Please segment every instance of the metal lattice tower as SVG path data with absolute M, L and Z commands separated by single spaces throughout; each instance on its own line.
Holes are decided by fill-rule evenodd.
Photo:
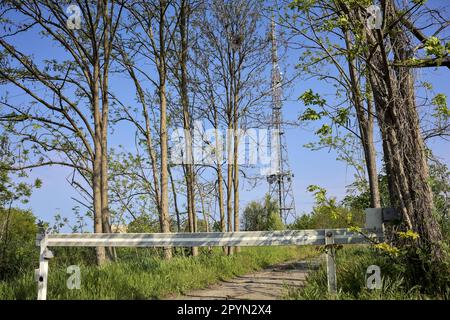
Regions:
M 289 216 L 295 217 L 295 204 L 292 187 L 292 179 L 294 176 L 291 171 L 289 165 L 287 147 L 283 125 L 282 112 L 282 91 L 281 86 L 282 78 L 278 62 L 277 43 L 275 25 L 274 19 L 272 17 L 270 39 L 272 43 L 272 70 L 271 74 L 272 90 L 272 116 L 270 125 L 270 129 L 272 133 L 271 146 L 271 168 L 267 178 L 269 185 L 269 193 L 272 199 L 276 199 L 279 207 L 281 219 L 285 224 Z

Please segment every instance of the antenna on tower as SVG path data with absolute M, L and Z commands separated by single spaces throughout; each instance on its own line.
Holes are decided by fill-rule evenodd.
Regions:
M 275 137 L 274 142 L 275 146 L 271 145 L 271 170 L 267 177 L 269 185 L 269 193 L 271 198 L 277 200 L 279 210 L 280 218 L 286 223 L 288 216 L 295 216 L 295 204 L 292 187 L 292 181 L 294 176 L 291 171 L 289 165 L 287 147 L 283 126 L 282 113 L 282 92 L 281 88 L 282 82 L 281 74 L 278 61 L 278 54 L 276 32 L 276 23 L 272 15 L 270 39 L 272 43 L 272 67 L 271 78 L 272 100 L 272 116 L 270 125 L 270 129 Z

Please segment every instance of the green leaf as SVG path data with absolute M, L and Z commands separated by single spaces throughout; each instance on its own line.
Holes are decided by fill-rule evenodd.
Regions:
M 307 108 L 303 114 L 299 117 L 299 120 L 304 121 L 313 121 L 320 120 L 324 114 L 324 112 L 317 112 L 314 110 L 310 108 Z
M 310 89 L 309 89 L 305 91 L 299 98 L 306 106 L 313 105 L 321 106 L 322 107 L 326 104 L 326 100 L 321 98 L 319 94 L 315 93 Z
M 324 124 L 320 129 L 316 131 L 316 134 L 323 136 L 331 135 L 332 131 L 331 125 L 330 127 L 328 124 Z
M 450 110 L 447 105 L 447 96 L 442 93 L 438 93 L 432 100 L 432 104 L 436 106 L 436 112 L 433 116 L 448 118 L 446 117 L 450 117 Z
M 426 54 L 432 56 L 441 57 L 445 56 L 447 52 L 446 48 L 442 45 L 439 39 L 439 38 L 432 36 L 425 42 L 425 48 Z

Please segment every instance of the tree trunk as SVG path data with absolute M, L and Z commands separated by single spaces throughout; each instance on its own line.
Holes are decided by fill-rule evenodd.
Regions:
M 372 44 L 376 44 L 377 48 L 371 59 L 374 68 L 381 70 L 382 75 L 377 74 L 375 70 L 370 70 L 370 78 L 376 104 L 378 120 L 380 124 L 382 136 L 385 142 L 384 155 L 386 165 L 389 169 L 388 181 L 392 192 L 391 199 L 394 205 L 403 215 L 405 227 L 419 233 L 418 245 L 430 254 L 429 258 L 433 261 L 440 261 L 442 257 L 440 243 L 443 238 L 441 229 L 433 213 L 433 198 L 431 189 L 428 181 L 429 175 L 424 143 L 420 131 L 418 114 L 415 103 L 414 80 L 410 68 L 398 66 L 392 67 L 388 62 L 388 55 L 380 29 L 373 35 L 368 29 L 367 33 Z M 409 47 L 409 42 L 403 29 L 396 24 L 389 32 L 389 38 L 393 52 L 394 61 L 405 61 L 412 58 L 412 51 Z M 388 25 L 397 19 L 394 13 L 394 4 L 392 0 L 386 0 L 385 13 Z
M 193 188 L 194 182 L 192 165 L 186 164 L 185 174 L 187 191 L 187 202 L 188 216 L 189 232 L 196 233 L 196 224 L 195 201 L 195 197 Z M 198 256 L 198 247 L 192 247 L 191 252 L 193 256 Z M 191 148 L 191 144 L 189 144 L 187 148 Z M 189 131 L 184 131 L 187 132 Z
M 154 189 L 155 197 L 154 195 L 156 205 L 159 216 L 162 216 L 160 190 L 158 174 L 157 163 L 155 148 L 153 147 L 152 136 L 151 132 L 150 121 L 147 108 L 142 90 L 137 90 L 141 93 L 138 95 L 142 96 L 141 100 L 143 101 L 143 111 L 145 120 L 146 132 L 145 134 L 146 138 L 147 150 L 151 160 L 152 175 L 154 182 Z
M 229 123 L 227 134 L 227 187 L 227 194 L 226 198 L 227 212 L 227 231 L 232 233 L 233 229 L 233 222 L 232 197 L 233 172 L 232 160 L 233 162 L 233 154 L 232 143 L 233 136 L 232 138 L 232 133 L 231 120 Z M 233 247 L 228 247 L 228 255 L 233 255 Z
M 219 206 L 220 220 L 220 232 L 226 232 L 226 227 L 224 207 L 223 177 L 222 168 L 222 145 L 219 145 L 219 132 L 217 114 L 217 109 L 214 109 L 215 136 L 215 144 L 217 167 L 217 173 L 218 195 Z
M 160 3 L 159 40 L 160 47 L 158 73 L 159 71 L 159 85 L 160 113 L 160 133 L 161 173 L 161 215 L 160 219 L 161 229 L 162 233 L 170 233 L 170 221 L 168 203 L 168 145 L 167 122 L 167 111 L 166 88 L 166 80 L 167 72 L 165 46 L 165 26 L 166 28 L 165 18 L 166 2 L 163 0 Z M 172 256 L 172 252 L 171 247 L 164 247 L 164 255 L 165 259 L 170 259 Z
M 233 126 L 234 130 L 234 145 L 233 143 L 234 151 L 233 153 L 234 171 L 233 187 L 234 193 L 234 207 L 233 205 L 234 213 L 234 232 L 239 231 L 239 158 L 238 160 L 239 152 L 238 148 L 239 146 L 238 113 L 238 95 L 235 91 L 234 98 L 234 122 Z M 236 246 L 234 249 L 236 253 L 240 253 L 240 248 Z
M 97 60 L 94 64 L 93 80 L 92 87 L 93 104 L 94 114 L 94 154 L 92 183 L 93 187 L 94 224 L 94 233 L 103 233 L 102 204 L 102 136 L 101 119 L 99 107 L 99 61 Z M 106 261 L 106 253 L 104 247 L 96 247 L 96 255 L 97 265 L 103 265 Z
M 170 220 L 168 208 L 168 171 L 167 164 L 168 160 L 167 158 L 168 154 L 167 145 L 167 123 L 166 108 L 167 108 L 164 78 L 164 75 L 161 78 L 163 82 L 160 88 L 161 113 L 160 115 L 161 125 L 160 123 L 161 147 L 161 213 L 161 217 L 160 221 L 161 225 L 161 231 L 164 233 L 170 233 Z M 171 247 L 164 247 L 164 257 L 169 260 L 172 256 Z
M 108 149 L 107 145 L 108 133 L 109 109 L 108 91 L 109 87 L 109 67 L 112 41 L 109 37 L 109 30 L 111 22 L 108 13 L 108 2 L 103 0 L 104 40 L 104 44 L 103 42 L 105 60 L 103 64 L 102 93 L 102 123 L 101 148 L 102 152 L 101 157 L 101 194 L 102 216 L 102 223 L 103 233 L 111 233 L 109 204 L 108 189 Z M 116 252 L 113 247 L 109 247 L 107 251 L 110 259 L 116 260 Z
M 180 27 L 181 49 L 180 65 L 181 71 L 181 79 L 180 83 L 181 91 L 181 99 L 183 111 L 183 125 L 185 132 L 187 141 L 186 146 L 187 158 L 189 163 L 185 165 L 187 196 L 187 201 L 189 225 L 189 232 L 196 232 L 196 222 L 195 203 L 194 182 L 192 148 L 191 121 L 189 109 L 188 88 L 187 89 L 188 81 L 187 65 L 188 55 L 188 17 L 189 11 L 187 1 L 183 0 L 181 3 L 180 14 Z M 191 250 L 193 257 L 198 255 L 198 247 L 192 247 Z
M 226 226 L 225 213 L 224 202 L 223 179 L 222 165 L 223 157 L 223 148 L 222 139 L 219 138 L 219 128 L 218 113 L 217 106 L 214 101 L 214 95 L 211 93 L 213 112 L 214 121 L 215 139 L 215 152 L 216 160 L 217 180 L 218 200 L 219 204 L 220 226 L 220 232 L 226 232 Z M 226 253 L 228 251 L 226 247 L 223 247 L 223 252 Z
M 220 219 L 220 231 L 225 233 L 226 229 L 226 225 L 224 208 L 224 204 L 223 179 L 223 175 L 222 170 L 221 163 L 218 163 L 217 168 L 217 174 L 218 194 L 219 207 Z
M 200 188 L 200 187 L 197 182 L 197 187 L 201 205 L 202 213 L 205 225 L 205 232 L 210 232 L 209 223 L 209 219 L 208 214 L 206 211 L 204 200 L 204 195 Z
M 371 207 L 376 208 L 381 208 L 381 203 L 376 161 L 376 153 L 373 138 L 373 130 L 374 118 L 372 112 L 371 103 L 369 99 L 367 99 L 367 112 L 364 108 L 359 79 L 357 75 L 358 72 L 356 67 L 355 58 L 352 54 L 353 50 L 353 45 L 350 36 L 349 31 L 343 28 L 347 50 L 349 53 L 347 57 L 349 71 L 349 75 L 351 91 L 351 99 L 355 108 L 358 121 L 361 142 L 363 147 L 366 167 L 366 171 L 368 176 L 371 199 Z
M 171 168 L 169 165 L 168 170 L 169 176 L 171 183 L 172 192 L 174 201 L 174 204 L 177 222 L 177 232 L 181 232 L 181 227 L 180 214 L 179 210 L 178 205 L 177 195 L 174 180 L 172 174 Z

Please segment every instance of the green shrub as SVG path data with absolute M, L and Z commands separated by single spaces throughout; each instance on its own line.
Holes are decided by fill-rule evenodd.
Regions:
M 327 280 L 326 267 L 324 263 L 315 271 L 310 274 L 305 287 L 298 289 L 290 289 L 286 299 L 356 299 L 360 300 L 377 299 L 393 299 L 397 300 L 414 299 L 448 299 L 450 295 L 449 282 L 447 282 L 447 291 L 443 290 L 436 290 L 428 287 L 424 284 L 418 283 L 411 278 L 409 266 L 401 261 L 381 253 L 373 248 L 366 246 L 351 246 L 338 251 L 336 257 L 337 278 L 338 292 L 335 296 L 327 293 Z M 371 265 L 376 265 L 380 267 L 382 280 L 382 289 L 368 289 L 366 285 L 366 274 L 367 268 Z M 442 270 L 443 276 L 448 278 L 450 270 Z M 435 280 L 438 282 L 445 283 L 445 279 Z
M 276 202 L 267 195 L 266 195 L 263 202 L 253 201 L 248 204 L 244 210 L 243 215 L 242 229 L 248 231 L 264 231 L 283 230 L 284 226 L 280 216 L 278 206 Z
M 319 205 L 314 207 L 311 214 L 305 214 L 299 217 L 290 225 L 290 229 L 296 229 L 300 230 L 305 229 L 313 229 L 336 228 L 346 228 L 350 226 L 358 226 L 360 227 L 364 225 L 365 217 L 365 213 L 359 209 L 349 209 L 339 206 Z
M 33 268 L 36 264 L 38 260 L 39 252 L 35 244 L 36 235 L 38 230 L 35 222 L 35 218 L 31 212 L 13 208 L 11 209 L 0 209 L 0 280 L 12 278 L 25 271 Z

